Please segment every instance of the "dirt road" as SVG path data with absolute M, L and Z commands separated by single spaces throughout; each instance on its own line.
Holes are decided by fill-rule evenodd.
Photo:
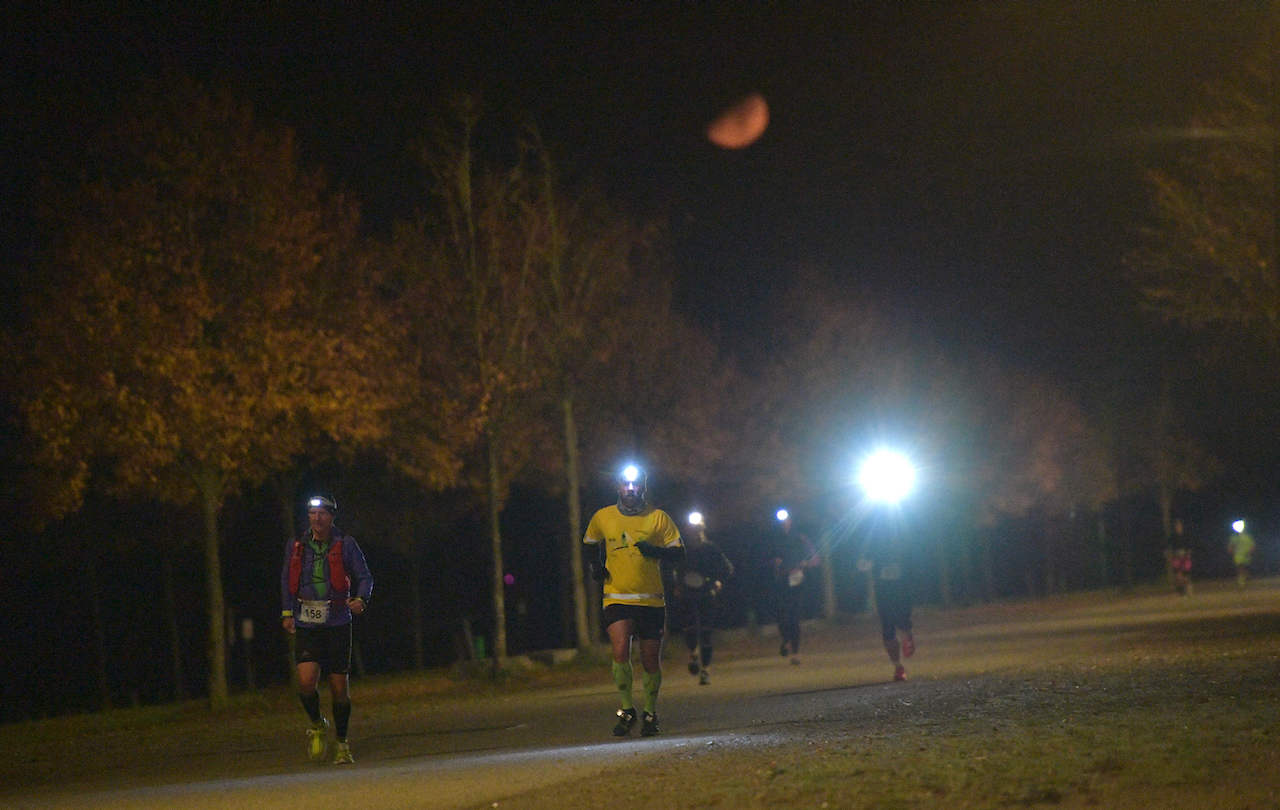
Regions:
M 77 741 L 75 750 L 36 747 L 1 769 L 0 808 L 261 808 L 353 805 L 380 809 L 481 807 L 520 797 L 553 796 L 548 788 L 635 771 L 638 765 L 714 752 L 759 749 L 787 739 L 820 741 L 848 727 L 927 705 L 954 715 L 958 707 L 995 699 L 990 686 L 974 686 L 986 677 L 1133 655 L 1136 649 L 1164 656 L 1206 634 L 1229 644 L 1232 631 L 1250 639 L 1270 626 L 1280 633 L 1280 581 L 1267 580 L 1241 592 L 1227 584 L 1204 586 L 1190 599 L 1163 593 L 1136 595 L 1094 594 L 949 611 L 917 611 L 918 654 L 909 662 L 909 682 L 889 684 L 891 669 L 878 642 L 878 628 L 868 616 L 844 625 L 807 625 L 803 664 L 795 667 L 779 656 L 771 626 L 755 636 L 742 632 L 722 634 L 711 685 L 701 686 L 684 672 L 679 650 L 669 655 L 660 708 L 663 734 L 651 739 L 616 740 L 609 735 L 616 700 L 605 669 L 587 685 L 506 694 L 361 704 L 357 684 L 353 740 L 358 762 L 354 768 L 316 767 L 300 761 L 301 734 L 281 729 L 279 715 L 211 720 L 207 726 L 140 725 Z

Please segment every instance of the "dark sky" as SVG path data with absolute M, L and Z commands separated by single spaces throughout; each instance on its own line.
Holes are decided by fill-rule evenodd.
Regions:
M 729 340 L 747 339 L 767 299 L 798 265 L 820 265 L 912 313 L 958 350 L 989 350 L 1015 367 L 1052 373 L 1072 382 L 1144 373 L 1158 339 L 1115 274 L 1128 226 L 1143 209 L 1137 166 L 1194 144 L 1155 144 L 1136 136 L 1151 128 L 1182 125 L 1194 85 L 1239 67 L 1266 21 L 1265 4 L 1164 0 L 1157 2 L 892 2 L 857 3 L 444 3 L 326 4 L 251 2 L 234 11 L 174 10 L 31 6 L 12 15 L 3 59 L 4 127 L 4 258 L 20 257 L 29 240 L 24 203 L 41 158 L 56 161 L 129 74 L 170 68 L 234 87 L 252 100 L 260 116 L 296 127 L 306 156 L 359 197 L 374 228 L 409 213 L 421 193 L 407 146 L 451 91 L 479 89 L 494 107 L 530 114 L 575 170 L 594 176 L 637 213 L 665 215 L 671 224 L 680 295 L 697 318 L 719 325 Z M 771 126 L 759 143 L 735 153 L 704 140 L 703 128 L 719 111 L 750 91 L 762 93 L 771 106 Z

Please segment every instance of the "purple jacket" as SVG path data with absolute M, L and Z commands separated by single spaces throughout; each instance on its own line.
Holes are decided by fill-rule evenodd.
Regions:
M 322 626 L 339 626 L 351 623 L 352 615 L 345 603 L 346 598 L 359 597 L 368 605 L 373 587 L 373 579 L 361 550 L 353 537 L 344 534 L 334 525 L 330 542 L 318 554 L 311 540 L 312 536 L 309 530 L 296 540 L 302 544 L 301 574 L 296 597 L 290 593 L 290 563 L 292 558 L 294 539 L 286 542 L 281 577 L 282 617 L 293 616 L 298 623 L 313 626 L 317 624 L 305 620 L 301 609 L 303 600 L 328 603 L 328 617 Z M 330 583 L 328 550 L 332 543 L 341 539 L 343 565 L 351 583 L 351 590 L 345 594 L 335 594 Z

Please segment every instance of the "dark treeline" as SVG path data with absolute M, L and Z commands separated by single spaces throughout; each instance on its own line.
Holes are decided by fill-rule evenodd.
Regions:
M 466 98 L 447 107 L 416 144 L 421 193 L 415 216 L 373 233 L 361 224 L 358 204 L 300 161 L 292 130 L 260 122 L 242 98 L 179 79 L 141 82 L 66 165 L 49 167 L 31 214 L 39 242 L 16 273 L 20 303 L 3 340 L 8 450 L 4 560 L 20 604 L 35 606 L 5 625 L 3 649 L 22 664 L 0 698 L 4 720 L 203 695 L 219 706 L 232 690 L 286 681 L 290 667 L 278 617 L 277 579 L 284 540 L 299 529 L 303 497 L 321 489 L 338 499 L 338 524 L 364 544 L 378 583 L 370 613 L 358 622 L 356 674 L 438 667 L 476 655 L 479 638 L 497 666 L 519 651 L 587 645 L 599 639 L 598 600 L 577 556 L 584 517 L 611 500 L 609 478 L 626 459 L 649 468 L 652 500 L 676 516 L 696 506 L 741 573 L 726 589 L 723 622 L 738 626 L 771 620 L 766 560 L 773 510 L 785 504 L 824 550 L 826 576 L 811 582 L 810 615 L 865 610 L 865 587 L 855 568 L 864 508 L 851 482 L 858 457 L 882 444 L 904 450 L 921 469 L 919 489 L 902 508 L 916 543 L 919 597 L 948 605 L 1134 583 L 1161 575 L 1172 518 L 1185 515 L 1205 573 L 1225 572 L 1219 518 L 1193 499 L 1220 466 L 1181 422 L 1171 383 L 1151 392 L 1076 391 L 985 357 L 949 352 L 924 324 L 818 267 L 785 267 L 793 281 L 760 307 L 753 351 L 738 353 L 673 303 L 673 266 L 662 224 L 628 216 L 595 186 L 567 176 L 532 122 L 492 116 Z

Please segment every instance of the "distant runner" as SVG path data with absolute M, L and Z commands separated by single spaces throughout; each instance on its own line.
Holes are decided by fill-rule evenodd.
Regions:
M 689 655 L 688 669 L 690 674 L 698 676 L 700 685 L 709 684 L 713 651 L 713 636 L 717 599 L 725 581 L 733 575 L 734 567 L 718 546 L 707 537 L 705 520 L 701 513 L 695 512 L 689 516 L 691 535 L 686 545 L 685 561 L 664 568 L 668 573 L 668 615 L 672 629 L 682 632 Z

